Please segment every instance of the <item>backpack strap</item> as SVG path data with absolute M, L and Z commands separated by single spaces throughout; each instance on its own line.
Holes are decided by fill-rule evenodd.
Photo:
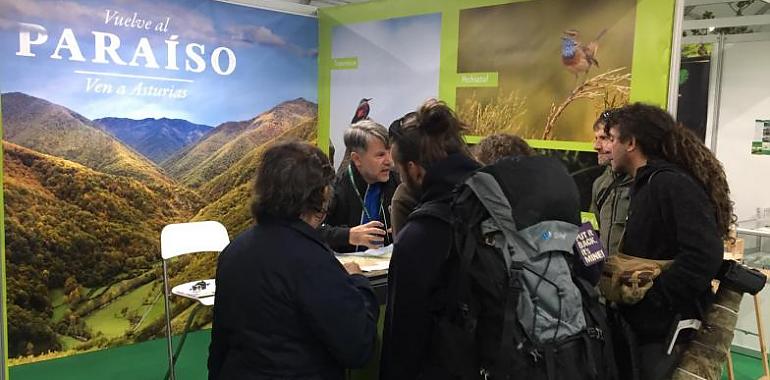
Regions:
M 598 197 L 595 202 L 595 206 L 597 207 L 597 210 L 601 210 L 604 204 L 611 193 L 620 185 L 622 176 L 613 176 L 613 180 L 608 187 L 604 188 L 603 190 L 599 192 Z
M 458 269 L 448 287 L 446 297 L 446 306 L 448 310 L 456 310 L 459 314 L 458 319 L 466 322 L 471 320 L 470 299 L 471 295 L 470 282 L 470 264 L 476 253 L 477 242 L 472 234 L 471 227 L 480 217 L 477 213 L 481 211 L 477 208 L 470 210 L 465 206 L 472 193 L 467 187 L 458 187 L 453 194 L 451 205 L 447 205 L 447 209 L 450 215 L 450 221 L 452 228 L 452 247 L 448 255 L 456 255 Z M 469 218 L 473 220 L 465 220 L 466 223 L 456 223 L 460 218 Z M 455 207 L 462 215 L 457 217 L 453 217 Z
M 451 206 L 447 199 L 441 198 L 442 199 L 433 200 L 420 204 L 416 210 L 415 210 L 408 216 L 407 221 L 426 217 L 438 219 L 450 224 L 452 223 L 452 213 Z
M 663 172 L 676 172 L 671 168 L 660 168 L 653 171 L 648 178 L 647 182 L 648 186 L 651 182 L 653 177 L 657 174 Z
M 542 353 L 532 346 L 524 347 L 524 343 L 532 340 L 527 339 L 518 319 L 518 312 L 519 300 L 524 286 L 523 279 L 524 261 L 526 257 L 522 247 L 531 247 L 531 243 L 523 239 L 516 233 L 516 223 L 513 217 L 511 206 L 501 187 L 493 175 L 483 172 L 477 172 L 465 182 L 471 192 L 475 195 L 494 221 L 501 227 L 501 231 L 509 244 L 513 246 L 513 253 L 502 249 L 503 258 L 506 264 L 506 271 L 508 275 L 508 281 L 505 291 L 505 300 L 503 306 L 503 327 L 500 338 L 500 347 L 492 371 L 498 374 L 507 374 L 511 372 L 515 363 L 511 359 L 511 352 L 528 350 L 532 360 L 536 362 L 540 360 Z
M 510 359 L 511 353 L 525 349 L 523 344 L 527 341 L 519 323 L 517 310 L 521 293 L 523 288 L 522 278 L 523 262 L 516 261 L 511 264 L 508 282 L 505 292 L 505 297 L 503 313 L 503 321 L 500 342 L 500 346 L 495 363 L 494 373 L 505 374 L 510 373 L 514 364 Z M 539 361 L 539 353 L 532 347 L 527 347 L 532 349 L 531 353 L 533 361 Z

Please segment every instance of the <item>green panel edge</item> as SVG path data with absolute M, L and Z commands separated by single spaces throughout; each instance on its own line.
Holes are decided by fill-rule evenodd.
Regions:
M 550 140 L 526 139 L 527 143 L 533 148 L 546 149 L 551 149 L 576 151 L 594 152 L 593 144 L 589 142 L 559 141 Z M 464 136 L 465 142 L 472 145 L 477 144 L 486 136 L 471 135 Z
M 666 108 L 668 101 L 668 87 L 674 19 L 676 0 L 638 0 L 636 14 L 635 31 L 630 100 L 634 102 L 643 102 L 657 105 Z
M 5 241 L 4 219 L 4 184 L 3 186 L 4 177 L 4 154 L 2 144 L 0 144 L 0 189 L 3 189 L 0 192 L 0 287 L 2 290 L 0 293 L 0 308 L 2 336 L 2 362 L 5 380 L 9 378 L 8 363 L 8 346 L 7 313 L 7 301 L 6 272 Z M 2 121 L 2 108 L 0 104 L 0 140 L 3 136 Z
M 331 66 L 331 41 L 333 24 L 325 12 L 319 11 L 319 34 L 318 75 L 318 102 L 317 139 L 316 143 L 319 148 L 328 155 L 329 154 L 330 118 L 330 96 Z
M 443 10 L 441 18 L 440 56 L 439 69 L 438 98 L 444 101 L 450 107 L 456 110 L 456 98 L 457 94 L 456 85 L 457 79 L 459 36 L 459 26 L 460 10 L 457 8 Z
M 330 87 L 331 34 L 333 26 L 440 12 L 442 19 L 440 55 L 441 55 L 438 96 L 452 108 L 456 107 L 457 70 L 460 10 L 511 3 L 523 0 L 425 0 L 421 1 L 405 0 L 382 0 L 365 3 L 319 9 L 319 133 L 319 148 L 328 152 L 329 123 Z M 641 0 L 637 2 L 630 100 L 650 103 L 662 106 L 667 105 L 669 71 L 675 0 Z M 593 151 L 591 142 L 527 140 L 533 147 L 551 149 Z M 481 136 L 466 136 L 466 142 L 477 143 Z

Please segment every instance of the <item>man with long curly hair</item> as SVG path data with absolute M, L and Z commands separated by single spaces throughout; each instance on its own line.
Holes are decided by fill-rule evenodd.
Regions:
M 672 330 L 679 321 L 692 318 L 701 319 L 701 313 L 712 303 L 711 282 L 719 270 L 723 255 L 723 239 L 727 238 L 733 216 L 726 177 L 722 166 L 711 151 L 689 130 L 677 124 L 667 112 L 655 106 L 635 103 L 616 110 L 607 121 L 605 131 L 610 137 L 612 148 L 611 164 L 614 170 L 631 175 L 634 179 L 631 189 L 631 200 L 624 238 L 619 250 L 624 254 L 643 259 L 670 260 L 670 264 L 653 282 L 652 286 L 637 303 L 617 305 L 617 310 L 635 337 L 635 355 L 617 358 L 623 374 L 634 363 L 641 379 L 658 379 L 669 378 L 680 358 L 683 346 L 688 340 L 687 334 L 680 334 L 672 354 L 667 354 Z

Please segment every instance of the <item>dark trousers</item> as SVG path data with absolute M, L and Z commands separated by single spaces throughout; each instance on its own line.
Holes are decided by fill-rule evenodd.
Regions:
M 651 380 L 657 380 L 670 379 L 675 369 L 681 360 L 683 349 L 686 345 L 680 344 L 675 345 L 671 354 L 667 354 L 668 343 L 650 343 L 638 347 L 638 358 L 640 379 Z
M 608 307 L 608 313 L 612 335 L 619 378 L 634 380 L 649 380 L 670 379 L 681 358 L 686 344 L 676 344 L 669 356 L 667 352 L 669 342 L 664 339 L 652 341 L 638 342 L 637 337 L 633 330 L 616 310 Z

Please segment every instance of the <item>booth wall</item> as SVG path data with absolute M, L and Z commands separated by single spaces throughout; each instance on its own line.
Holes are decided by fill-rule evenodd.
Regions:
M 763 218 L 767 208 L 770 220 L 770 196 L 767 191 L 770 187 L 770 156 L 750 153 L 755 131 L 755 120 L 770 120 L 770 74 L 767 70 L 766 62 L 770 62 L 770 41 L 730 42 L 725 45 L 716 144 L 716 155 L 723 164 L 727 175 L 736 214 L 739 221 L 750 219 L 756 217 L 758 207 Z
M 519 3 L 515 1 L 478 0 L 470 1 L 453 0 L 447 1 L 428 0 L 419 2 L 399 0 L 390 0 L 321 9 L 319 13 L 320 29 L 319 68 L 319 145 L 324 148 L 328 147 L 330 135 L 336 152 L 344 150 L 340 136 L 350 123 L 336 124 L 345 118 L 333 116 L 334 109 L 347 107 L 348 118 L 353 115 L 358 99 L 337 99 L 334 78 L 344 70 L 355 70 L 358 64 L 347 59 L 356 52 L 347 51 L 344 56 L 337 56 L 334 38 L 336 28 L 352 28 L 358 25 L 384 20 L 391 20 L 419 15 L 439 14 L 441 20 L 437 96 L 457 110 L 458 104 L 458 89 L 472 87 L 496 88 L 504 79 L 495 72 L 466 73 L 460 72 L 458 51 L 460 47 L 462 13 L 468 10 Z M 674 5 L 674 0 L 641 0 L 636 2 L 633 30 L 633 55 L 631 62 L 630 101 L 642 101 L 665 106 L 667 98 Z M 568 134 L 528 139 L 533 147 L 591 151 L 590 135 L 582 134 L 578 139 Z M 579 27 L 586 29 L 585 35 L 580 36 L 581 41 L 589 41 L 601 30 L 622 27 L 616 18 L 586 17 L 579 22 L 564 21 L 564 29 Z M 422 99 L 418 99 L 411 108 L 392 110 L 375 120 L 386 125 L 399 116 L 417 107 Z M 559 44 L 562 28 L 546 40 L 555 43 L 553 50 L 554 62 L 559 63 Z M 558 9 L 560 3 L 549 1 L 520 2 L 525 7 L 530 3 L 537 7 Z M 361 99 L 366 96 L 369 81 L 357 82 Z M 414 87 L 402 95 L 407 98 L 414 94 L 424 94 L 425 88 Z M 586 9 L 602 9 L 601 2 L 585 2 Z M 531 67 L 531 76 L 546 75 L 537 67 Z M 554 103 L 558 105 L 566 94 L 554 95 Z M 606 70 L 594 68 L 589 74 L 589 78 Z M 496 64 L 506 53 L 500 49 L 500 56 L 491 58 Z M 469 143 L 478 141 L 482 136 L 468 136 Z M 382 106 L 376 98 L 371 105 L 374 110 Z M 614 54 L 600 49 L 598 54 Z M 387 77 L 385 79 L 397 82 L 398 78 Z M 568 78 L 573 78 L 570 73 L 564 70 Z M 590 130 L 590 125 L 585 125 L 586 130 Z M 614 6 L 617 2 L 608 2 Z
M 752 41 L 725 43 L 716 143 L 716 155 L 724 166 L 727 175 L 736 215 L 739 221 L 756 218 L 757 207 L 764 218 L 765 209 L 770 207 L 770 196 L 767 189 L 770 188 L 770 156 L 751 154 L 751 148 L 755 130 L 755 120 L 770 120 L 770 75 L 764 62 L 770 62 L 770 41 Z M 741 304 L 741 308 L 733 345 L 749 349 L 755 352 L 760 350 L 752 296 L 745 296 Z M 766 287 L 759 295 L 762 301 L 760 313 L 765 327 L 770 325 L 770 290 Z
M 217 220 L 224 224 L 233 238 L 250 225 L 251 184 L 265 148 L 273 142 L 289 138 L 316 141 L 318 19 L 268 11 L 208 0 L 111 1 L 89 0 L 0 0 L 0 79 L 3 143 L 3 274 L 7 276 L 2 313 L 8 312 L 6 345 L 12 366 L 140 342 L 164 336 L 164 323 L 159 236 L 163 225 L 194 220 Z M 216 255 L 207 254 L 171 262 L 171 285 L 214 276 Z M 179 332 L 191 310 L 191 302 L 175 297 L 171 305 L 174 331 Z M 193 322 L 196 329 L 210 324 L 210 307 Z M 72 367 L 73 373 L 89 369 Z

